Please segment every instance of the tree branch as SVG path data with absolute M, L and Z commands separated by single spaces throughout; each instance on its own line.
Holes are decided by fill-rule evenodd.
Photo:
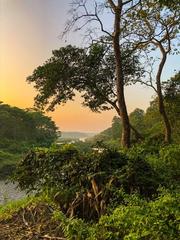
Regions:
M 108 0 L 109 5 L 110 3 L 111 10 L 112 8 L 115 13 L 117 7 L 113 1 L 114 0 Z

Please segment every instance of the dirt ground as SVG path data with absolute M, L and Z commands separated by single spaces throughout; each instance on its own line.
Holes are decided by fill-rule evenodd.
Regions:
M 51 220 L 52 215 L 52 211 L 49 207 L 49 206 L 45 204 L 40 204 L 42 205 L 35 206 L 31 206 L 25 209 L 20 209 L 17 214 L 16 212 L 10 219 L 0 221 L 0 240 L 35 240 L 39 239 L 44 240 L 66 240 L 66 239 L 63 234 L 58 223 L 53 220 Z

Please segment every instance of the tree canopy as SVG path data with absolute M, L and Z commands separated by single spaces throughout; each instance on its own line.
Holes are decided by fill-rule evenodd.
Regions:
M 1 103 L 0 106 L 0 134 L 1 142 L 5 142 L 5 140 L 8 140 L 18 142 L 24 141 L 30 144 L 41 145 L 43 146 L 51 144 L 56 138 L 56 134 L 58 129 L 54 122 L 50 119 L 52 118 L 46 116 L 41 112 L 36 111 L 32 109 L 28 109 L 24 110 L 17 107 L 12 107 L 6 104 Z
M 26 79 L 30 83 L 34 83 L 35 88 L 38 90 L 38 94 L 35 99 L 36 106 L 44 108 L 46 105 L 48 110 L 53 110 L 56 105 L 65 103 L 69 100 L 73 100 L 74 97 L 77 91 L 80 92 L 83 99 L 83 105 L 88 107 L 93 111 L 97 112 L 114 108 L 117 110 L 118 106 L 116 105 L 117 99 L 117 93 L 115 85 L 115 60 L 111 45 L 100 43 L 96 43 L 91 45 L 89 49 L 78 48 L 70 45 L 66 46 L 52 52 L 53 56 L 46 61 L 43 65 L 36 68 L 31 76 Z M 140 78 L 142 71 L 139 60 L 137 55 L 131 55 L 128 49 L 124 49 L 122 53 L 123 65 L 123 70 L 127 84 L 131 79 Z

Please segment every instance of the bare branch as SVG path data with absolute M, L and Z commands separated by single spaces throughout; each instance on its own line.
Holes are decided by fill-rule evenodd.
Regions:
M 123 5 L 125 5 L 131 2 L 132 2 L 132 0 L 128 0 L 124 2 L 123 1 Z
M 112 37 L 112 33 L 111 35 L 108 31 L 104 30 L 104 28 L 103 24 L 98 15 L 97 8 L 97 3 L 95 3 L 95 15 L 97 19 L 95 19 L 99 22 L 101 29 L 101 31 L 105 33 L 111 37 Z
M 114 0 L 108 0 L 109 5 L 110 3 L 111 10 L 112 8 L 115 13 L 117 7 L 113 1 Z
M 99 16 L 98 10 L 98 6 L 96 2 L 95 1 L 94 13 L 88 11 L 86 4 L 86 1 L 82 2 L 77 0 L 78 1 L 75 1 L 71 4 L 78 5 L 74 7 L 75 8 L 71 10 L 72 14 L 73 15 L 71 20 L 66 23 L 66 26 L 64 31 L 62 35 L 63 36 L 72 29 L 74 28 L 75 24 L 81 20 L 85 20 L 85 22 L 80 26 L 76 28 L 75 27 L 75 31 L 77 31 L 81 30 L 91 22 L 98 22 L 99 25 L 102 32 L 106 34 L 111 37 L 112 37 L 111 33 L 104 29 L 103 23 L 102 22 Z M 83 13 L 80 15 L 77 14 L 79 8 L 83 9 Z

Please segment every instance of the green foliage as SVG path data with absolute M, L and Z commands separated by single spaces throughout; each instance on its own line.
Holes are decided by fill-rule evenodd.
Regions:
M 0 148 L 5 149 L 10 152 L 14 153 L 15 152 L 21 152 L 27 149 L 27 145 L 30 146 L 34 145 L 45 146 L 49 146 L 56 138 L 56 134 L 57 128 L 52 120 L 48 117 L 43 115 L 43 113 L 35 111 L 31 109 L 24 110 L 16 107 L 12 107 L 6 104 L 0 103 L 0 137 L 1 139 L 0 144 Z
M 180 146 L 178 145 L 168 145 L 170 146 L 161 147 L 159 151 L 159 154 L 153 155 L 147 157 L 147 160 L 155 170 L 156 171 L 158 172 L 161 178 L 163 184 L 167 186 L 176 185 L 178 185 L 180 178 Z
M 130 113 L 129 118 L 132 125 L 145 137 L 144 144 L 150 148 L 155 145 L 160 146 L 163 142 L 163 125 L 162 118 L 159 113 L 158 106 L 158 100 L 156 97 L 150 104 L 145 113 L 140 109 L 136 109 Z M 180 114 L 179 110 L 180 102 L 180 73 L 178 72 L 169 80 L 163 84 L 164 94 L 164 102 L 167 113 L 171 124 L 173 141 L 175 143 L 180 143 L 180 131 L 179 133 L 180 125 Z M 122 132 L 122 126 L 121 121 L 118 117 L 114 117 L 112 121 L 111 127 L 105 130 L 93 138 L 94 142 L 98 141 L 102 141 L 106 143 L 110 142 L 112 144 L 112 140 L 120 140 L 121 130 Z M 133 131 L 131 131 L 131 135 L 133 143 L 137 143 L 136 137 Z
M 112 122 L 111 127 L 106 129 L 93 137 L 87 140 L 91 145 L 98 143 L 102 143 L 111 148 L 119 149 L 120 145 L 120 138 L 122 131 L 122 124 L 120 118 L 116 116 L 114 116 L 112 120 Z
M 0 150 L 0 179 L 4 179 L 12 173 L 15 169 L 15 163 L 21 158 L 20 154 L 14 154 Z
M 126 157 L 116 152 L 106 151 L 102 153 L 94 152 L 87 154 L 79 153 L 76 148 L 72 145 L 65 145 L 57 149 L 38 149 L 34 151 L 30 151 L 24 159 L 19 165 L 17 172 L 17 179 L 21 185 L 21 187 L 29 188 L 34 187 L 32 188 L 40 189 L 44 186 L 51 186 L 59 188 L 61 186 L 81 186 L 82 181 L 84 186 L 88 186 L 88 179 L 97 174 L 97 178 L 103 176 L 105 172 L 110 173 L 114 169 L 119 166 L 123 165 L 126 161 Z M 32 177 L 30 181 L 28 181 L 28 177 Z M 33 169 L 30 167 L 33 166 Z
M 155 193 L 158 186 L 157 175 L 156 173 L 148 163 L 140 157 L 136 157 L 138 158 L 133 158 L 129 160 L 127 164 L 122 170 L 120 173 L 119 178 L 123 185 L 123 190 L 124 188 L 126 192 L 131 193 L 138 191 L 141 195 L 146 196 L 151 196 Z
M 177 186 L 179 182 L 180 178 L 180 146 L 176 144 L 166 145 L 160 145 L 157 141 L 153 146 L 152 141 L 150 144 L 149 139 L 148 141 L 141 144 L 138 144 L 134 146 L 129 150 L 127 152 L 128 157 L 133 159 L 138 158 L 144 159 L 153 169 L 156 174 L 153 178 L 152 176 L 152 181 L 158 182 L 162 185 L 168 187 L 173 186 Z
M 121 187 L 128 193 L 138 192 L 145 197 L 151 197 L 156 191 L 158 184 L 156 181 L 156 175 L 150 165 L 141 158 L 134 157 L 128 158 L 126 154 L 118 152 L 114 150 L 100 148 L 100 152 L 96 151 L 91 151 L 91 153 L 80 153 L 73 145 L 65 145 L 57 149 L 37 149 L 28 153 L 18 166 L 14 178 L 19 184 L 21 188 L 29 191 L 34 190 L 38 192 L 47 191 L 61 207 L 61 210 L 70 216 L 75 215 L 87 219 L 97 218 L 104 213 L 108 204 L 112 201 L 115 205 L 122 200 L 117 198 L 116 193 Z
M 60 225 L 66 238 L 69 240 L 79 240 L 83 239 L 92 240 L 96 239 L 95 227 L 90 225 L 90 224 L 85 223 L 82 219 L 74 218 L 67 218 L 62 212 L 56 211 L 55 210 L 53 218 L 57 221 L 60 221 Z
M 0 221 L 10 219 L 13 215 L 13 214 L 18 212 L 19 210 L 27 208 L 31 205 L 35 205 L 34 206 L 39 203 L 46 203 L 50 206 L 55 208 L 55 205 L 51 200 L 46 194 L 42 194 L 38 196 L 32 196 L 34 195 L 28 196 L 27 197 L 14 201 L 9 201 L 8 203 L 4 205 L 0 205 Z
M 11 161 L 14 157 L 14 155 L 10 153 L 6 152 L 0 150 L 0 163 L 5 160 L 5 161 L 10 160 Z
M 58 227 L 63 233 L 67 240 L 110 240 L 132 239 L 133 240 L 137 239 L 152 240 L 156 239 L 163 240 L 169 239 L 172 240 L 179 240 L 179 217 L 180 213 L 179 202 L 179 197 L 178 188 L 172 191 L 163 189 L 161 189 L 158 196 L 155 200 L 148 201 L 142 198 L 137 194 L 129 195 L 122 191 L 120 193 L 124 201 L 115 208 L 111 210 L 108 214 L 101 216 L 97 222 L 88 222 L 88 223 L 81 219 L 72 217 L 69 218 L 65 216 L 51 200 L 44 195 L 43 196 L 27 198 L 16 202 L 8 203 L 8 205 L 0 206 L 0 220 L 10 219 L 13 215 L 21 210 L 26 211 L 26 209 L 32 209 L 32 206 L 42 206 L 42 203 L 48 203 L 48 204 L 53 216 L 49 218 L 49 224 L 53 224 L 52 227 L 56 223 Z M 41 218 L 45 218 L 47 217 L 41 214 Z M 36 208 L 36 211 L 40 211 L 41 209 Z
M 108 216 L 102 216 L 100 220 L 98 226 L 102 237 L 98 239 L 118 240 L 121 239 L 146 239 L 150 240 L 159 239 L 165 240 L 166 239 L 172 239 L 170 240 L 178 239 L 179 236 L 178 231 L 179 223 L 178 225 L 180 209 L 178 203 L 179 194 L 175 193 L 168 193 L 168 192 L 161 195 L 154 201 L 147 202 L 142 200 L 137 202 L 133 197 L 127 205 L 122 205 L 116 208 L 112 214 Z
M 24 208 L 27 205 L 32 201 L 32 198 L 25 198 L 27 199 L 22 199 L 17 201 L 9 202 L 8 204 L 4 205 L 0 205 L 0 220 L 5 220 L 11 217 L 12 217 L 13 213 L 14 213 L 20 209 L 20 208 Z
M 167 114 L 168 114 L 172 129 L 172 132 L 173 142 L 178 143 L 180 142 L 179 133 L 180 124 L 179 109 L 180 99 L 180 95 L 178 91 L 178 84 L 177 86 L 177 90 L 176 87 L 168 86 L 168 84 L 165 88 L 165 98 L 164 103 L 166 108 Z M 154 137 L 157 142 L 158 138 L 158 136 L 160 141 L 162 139 L 163 127 L 162 119 L 159 113 L 158 112 L 158 100 L 154 99 L 151 103 L 149 108 L 147 110 L 144 119 L 144 123 L 146 127 L 144 128 L 144 132 L 147 137 L 152 139 L 152 141 Z M 162 140 L 161 143 L 163 142 Z
M 30 152 L 20 164 L 17 170 L 15 178 L 23 189 L 31 190 L 35 189 L 39 192 L 43 192 L 49 196 L 56 204 L 54 215 L 54 219 L 59 222 L 59 226 L 62 230 L 66 238 L 70 240 L 81 239 L 97 240 L 141 239 L 153 240 L 155 239 L 164 240 L 168 239 L 173 240 L 178 238 L 179 216 L 180 212 L 179 205 L 179 190 L 178 186 L 179 178 L 179 163 L 180 149 L 179 145 L 174 145 L 162 146 L 156 145 L 150 147 L 144 143 L 133 147 L 129 150 L 117 151 L 106 149 L 102 152 L 81 153 L 72 145 L 65 145 L 60 148 L 54 147 L 50 149 L 36 149 Z M 172 187 L 172 190 L 162 189 L 158 193 L 157 189 L 160 184 L 166 187 Z
M 20 154 L 27 151 L 29 148 L 33 146 L 33 144 L 30 140 L 30 142 L 24 141 L 20 141 L 4 138 L 3 137 L 0 141 L 0 149 L 2 149 L 2 150 L 14 155 L 16 154 Z
M 173 137 L 175 142 L 180 143 L 180 112 L 179 108 L 180 104 L 180 72 L 178 72 L 171 78 L 166 82 L 164 84 L 164 91 L 165 101 L 167 112 L 169 116 L 173 132 Z
M 91 140 L 94 142 L 103 142 L 110 147 L 115 147 L 113 148 L 119 149 L 120 147 L 120 137 L 122 133 L 122 123 L 120 118 L 116 116 L 114 116 L 112 120 L 112 122 L 111 127 L 94 136 Z M 136 129 L 141 133 L 143 134 L 145 132 L 144 111 L 140 109 L 135 109 L 134 111 L 130 113 L 129 118 L 132 126 Z M 135 134 L 134 131 L 131 131 L 131 138 L 133 143 L 137 142 L 137 139 Z
M 172 191 L 162 190 L 158 196 L 155 200 L 147 201 L 142 199 L 136 194 L 128 195 L 123 192 L 121 192 L 124 202 L 115 209 L 108 215 L 101 216 L 101 217 L 97 223 L 86 223 L 80 219 L 74 218 L 68 218 L 64 216 L 61 212 L 54 212 L 54 218 L 59 221 L 64 233 L 68 240 L 73 240 L 77 239 L 82 240 L 86 239 L 91 240 L 110 240 L 131 239 L 133 240 L 137 239 L 152 240 L 156 239 L 163 240 L 169 239 L 172 240 L 177 240 L 179 236 L 179 218 L 180 210 L 178 202 L 180 195 L 176 191 Z
M 0 178 L 5 178 L 10 175 L 15 168 L 16 163 L 21 157 L 22 153 L 27 152 L 31 147 L 38 146 L 49 146 L 56 140 L 57 134 L 57 128 L 54 122 L 48 117 L 43 115 L 43 113 L 36 111 L 32 109 L 28 109 L 24 110 L 16 107 L 12 107 L 8 105 L 1 102 L 0 105 Z
M 90 45 L 88 52 L 86 49 L 74 47 L 70 45 L 61 48 L 52 52 L 52 57 L 46 61 L 43 65 L 36 68 L 31 76 L 27 77 L 27 81 L 34 84 L 34 87 L 38 90 L 38 94 L 35 99 L 36 106 L 44 108 L 45 107 L 52 111 L 56 105 L 65 103 L 69 100 L 73 100 L 76 93 L 79 91 L 83 99 L 83 106 L 87 106 L 93 111 L 97 112 L 112 109 L 117 99 L 115 83 L 115 60 L 111 44 L 101 42 Z M 131 53 L 128 47 L 124 47 L 122 52 L 123 70 L 126 82 L 133 78 L 135 79 L 141 77 L 141 69 L 139 60 L 137 55 Z

